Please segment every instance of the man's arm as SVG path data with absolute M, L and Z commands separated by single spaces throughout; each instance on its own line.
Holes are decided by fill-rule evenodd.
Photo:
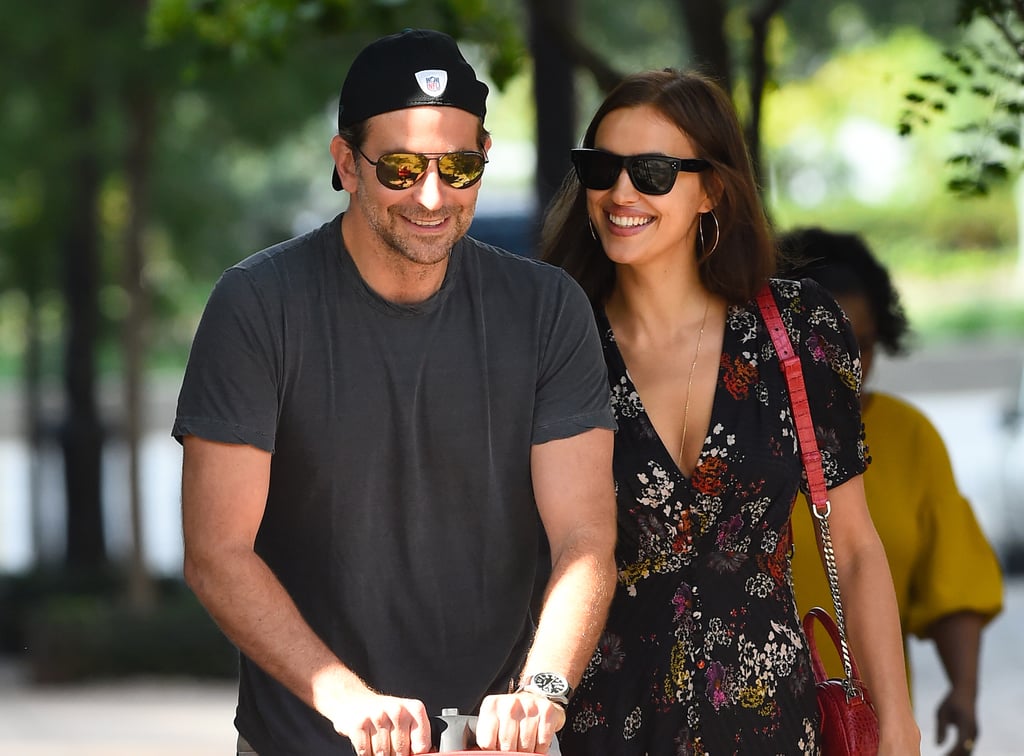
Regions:
M 250 446 L 219 443 L 189 436 L 184 439 L 182 498 L 186 581 L 226 636 L 247 656 L 307 704 L 331 720 L 338 732 L 350 738 L 357 753 L 409 754 L 429 752 L 431 745 L 429 723 L 422 702 L 383 696 L 374 691 L 338 659 L 308 625 L 275 575 L 254 551 L 255 538 L 264 512 L 269 485 L 271 454 Z
M 616 509 L 612 471 L 613 431 L 594 428 L 576 436 L 534 445 L 531 460 L 535 499 L 551 547 L 552 569 L 533 645 L 524 666 L 524 676 L 540 672 L 561 673 L 575 688 L 586 668 L 603 628 L 616 580 L 614 553 L 616 534 Z M 565 723 L 565 712 L 559 705 L 529 692 L 513 695 L 487 697 L 481 707 L 477 736 L 480 748 L 546 753 L 555 732 Z

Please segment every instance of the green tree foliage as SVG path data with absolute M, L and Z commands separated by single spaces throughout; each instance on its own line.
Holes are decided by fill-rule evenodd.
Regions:
M 958 21 L 964 32 L 957 44 L 946 49 L 939 66 L 918 76 L 918 86 L 905 94 L 906 108 L 899 121 L 900 134 L 908 136 L 940 117 L 954 117 L 962 137 L 959 147 L 949 159 L 953 174 L 946 184 L 951 191 L 961 196 L 985 196 L 995 186 L 1006 181 L 1019 166 L 1021 142 L 1021 118 L 1024 114 L 1024 4 L 1011 0 L 961 0 Z
M 877 41 L 895 30 L 906 27 L 925 32 L 929 36 L 942 41 L 951 41 L 955 29 L 956 11 L 956 0 L 932 0 L 926 4 L 918 0 L 860 0 L 856 2 L 822 2 L 818 0 L 787 0 L 785 15 L 787 33 L 793 42 L 792 53 L 785 61 L 781 61 L 780 72 L 784 77 L 794 79 L 809 76 L 829 58 L 838 52 L 848 51 L 853 47 Z
M 432 0 L 428 2 L 320 0 L 153 0 L 148 17 L 147 48 L 180 50 L 176 88 L 168 94 L 166 120 L 155 172 L 154 222 L 164 231 L 162 238 L 174 247 L 166 249 L 168 280 L 160 311 L 171 314 L 182 306 L 194 310 L 188 281 L 209 281 L 242 254 L 293 234 L 292 219 L 304 208 L 311 178 L 320 169 L 328 180 L 327 162 L 312 166 L 285 159 L 289 144 L 302 139 L 316 116 L 323 118 L 315 138 L 323 140 L 324 162 L 339 86 L 354 54 L 373 38 L 408 27 L 425 26 L 442 29 L 461 39 L 472 39 L 494 82 L 502 86 L 522 65 L 525 55 L 512 1 Z M 190 320 L 166 333 L 178 339 L 195 326 Z
M 521 69 L 524 53 L 520 20 L 513 2 L 488 2 L 484 0 L 296 0 L 154 0 L 150 14 L 150 38 L 157 43 L 186 39 L 198 47 L 199 58 L 195 65 L 202 66 L 205 59 L 225 57 L 241 64 L 289 58 L 299 49 L 328 40 L 343 40 L 349 56 L 373 38 L 409 27 L 437 28 L 459 39 L 471 39 L 483 46 L 491 79 L 501 87 Z M 335 55 L 329 59 L 336 74 L 346 68 L 350 59 Z

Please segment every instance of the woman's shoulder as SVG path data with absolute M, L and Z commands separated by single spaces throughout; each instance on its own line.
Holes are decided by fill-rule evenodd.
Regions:
M 777 308 L 791 338 L 796 341 L 811 333 L 828 334 L 843 334 L 846 323 L 845 315 L 833 297 L 816 282 L 810 279 L 794 280 L 772 278 L 767 283 Z M 757 320 L 761 307 L 756 298 L 749 302 L 731 308 L 732 319 L 742 321 Z M 760 315 L 761 321 L 765 317 L 763 311 Z
M 790 279 L 772 278 L 767 282 L 778 304 L 780 310 L 787 310 L 796 314 L 813 312 L 817 309 L 822 308 L 835 312 L 841 312 L 840 308 L 832 295 L 815 280 L 808 278 L 794 280 Z
M 815 336 L 827 342 L 834 342 L 845 349 L 857 352 L 851 329 L 845 314 L 832 295 L 813 279 L 792 280 L 782 279 L 771 279 L 769 283 L 782 316 L 792 338 L 805 339 Z

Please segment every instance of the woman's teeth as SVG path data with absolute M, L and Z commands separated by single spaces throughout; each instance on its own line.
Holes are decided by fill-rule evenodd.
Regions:
M 612 225 L 625 228 L 643 226 L 651 222 L 652 218 L 649 216 L 640 217 L 636 216 L 619 216 L 610 214 L 608 217 Z

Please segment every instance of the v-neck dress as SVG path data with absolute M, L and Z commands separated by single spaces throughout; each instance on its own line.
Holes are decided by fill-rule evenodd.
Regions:
M 810 661 L 794 603 L 791 574 L 789 516 L 804 479 L 786 385 L 771 339 L 755 302 L 728 308 L 711 421 L 694 473 L 687 479 L 657 435 L 627 370 L 604 311 L 597 311 L 618 428 L 613 461 L 618 505 L 617 586 L 604 634 L 572 700 L 559 740 L 565 756 L 672 756 L 742 754 L 817 754 L 818 719 Z M 800 354 L 828 487 L 836 486 L 865 471 L 866 457 L 859 407 L 860 359 L 849 324 L 835 301 L 814 282 L 770 282 L 793 344 Z

